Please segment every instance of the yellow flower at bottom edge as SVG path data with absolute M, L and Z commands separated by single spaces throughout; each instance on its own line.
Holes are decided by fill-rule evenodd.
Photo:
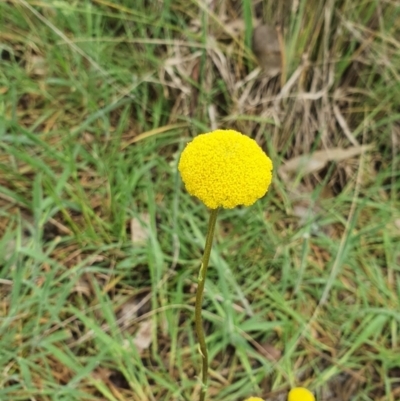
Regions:
M 250 206 L 267 192 L 272 179 L 272 162 L 255 141 L 247 136 L 233 130 L 216 130 L 196 136 L 192 142 L 188 143 L 181 156 L 178 167 L 187 191 L 201 200 L 209 209 L 215 209 L 219 207 L 230 208 L 240 205 Z
M 291 389 L 288 395 L 288 401 L 315 401 L 315 398 L 312 392 L 311 393 L 308 389 L 301 387 L 298 387 Z M 244 400 L 247 401 L 262 401 L 264 400 L 258 397 L 251 397 Z
M 315 401 L 315 398 L 312 392 L 311 393 L 308 389 L 301 387 L 298 387 L 291 389 L 288 395 L 288 401 Z
M 258 397 L 251 397 L 245 400 L 246 401 L 264 401 L 264 400 Z

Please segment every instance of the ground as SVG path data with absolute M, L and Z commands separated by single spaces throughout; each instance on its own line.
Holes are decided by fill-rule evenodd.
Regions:
M 199 393 L 200 358 L 194 333 L 194 300 L 209 211 L 185 191 L 176 166 L 183 146 L 197 134 L 217 128 L 236 129 L 255 139 L 274 161 L 274 174 L 270 192 L 253 206 L 220 211 L 203 306 L 203 314 L 211 363 L 208 397 L 209 401 L 240 401 L 252 395 L 273 401 L 284 401 L 291 386 L 302 385 L 315 392 L 318 401 L 399 400 L 400 396 L 400 183 L 399 179 L 400 113 L 400 7 L 398 1 L 329 1 L 174 0 L 154 1 L 104 0 L 56 1 L 10 0 L 0 2 L 0 379 L 0 401 L 97 400 L 117 401 L 196 400 Z

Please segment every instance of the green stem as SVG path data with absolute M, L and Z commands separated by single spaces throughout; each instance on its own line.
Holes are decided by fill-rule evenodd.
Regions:
M 212 209 L 209 220 L 208 229 L 202 263 L 200 269 L 198 279 L 198 285 L 196 294 L 195 311 L 195 322 L 196 332 L 200 348 L 200 352 L 202 357 L 202 387 L 200 395 L 200 401 L 204 401 L 206 396 L 208 375 L 208 355 L 203 326 L 202 321 L 202 306 L 203 294 L 208 265 L 210 257 L 214 233 L 218 211 L 220 209 Z

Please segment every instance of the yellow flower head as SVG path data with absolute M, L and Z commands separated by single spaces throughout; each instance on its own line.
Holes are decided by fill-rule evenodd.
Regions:
M 230 208 L 240 205 L 250 206 L 267 192 L 272 179 L 272 162 L 255 141 L 247 136 L 233 130 L 216 130 L 209 133 L 198 135 L 193 141 L 188 144 L 182 153 L 178 167 L 187 190 L 190 194 L 199 198 L 209 209 L 215 209 L 219 207 Z
M 264 400 L 258 397 L 251 397 L 245 400 L 246 401 L 264 401 Z
M 312 392 L 311 393 L 308 389 L 301 387 L 298 387 L 291 389 L 288 396 L 288 401 L 315 401 L 315 398 Z

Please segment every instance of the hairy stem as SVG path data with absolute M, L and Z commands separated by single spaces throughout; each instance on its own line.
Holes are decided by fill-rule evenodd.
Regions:
M 218 209 L 212 209 L 210 215 L 206 240 L 204 252 L 198 278 L 198 285 L 196 294 L 195 311 L 195 324 L 202 360 L 202 387 L 200 395 L 200 401 L 204 401 L 206 396 L 208 375 L 208 354 L 202 320 L 202 306 L 203 294 L 205 283 L 208 265 L 210 257 L 215 227 L 218 211 Z

